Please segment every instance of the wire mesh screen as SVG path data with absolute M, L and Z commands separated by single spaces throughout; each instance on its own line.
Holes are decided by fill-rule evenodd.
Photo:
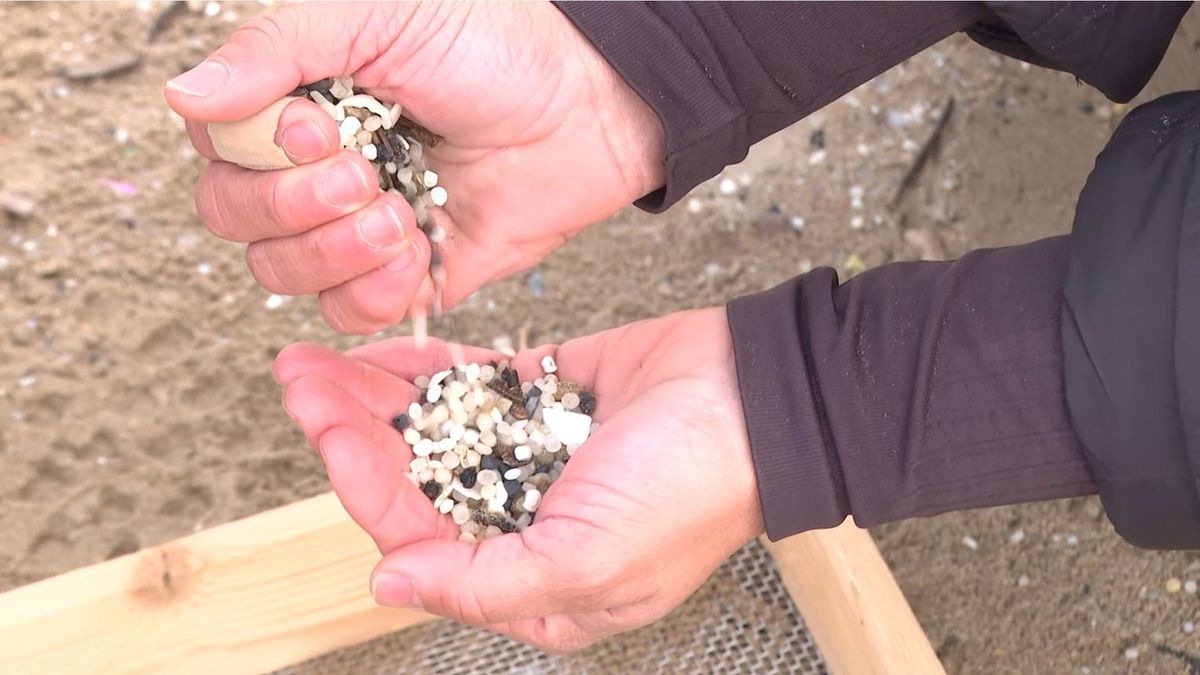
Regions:
M 685 673 L 825 675 L 826 670 L 819 651 L 782 582 L 767 550 L 755 540 L 735 554 L 683 605 L 657 623 L 611 639 L 580 652 L 563 656 L 551 656 L 498 635 L 445 621 L 430 622 L 278 671 L 279 675 L 415 674 L 464 675 L 612 673 L 616 674 Z

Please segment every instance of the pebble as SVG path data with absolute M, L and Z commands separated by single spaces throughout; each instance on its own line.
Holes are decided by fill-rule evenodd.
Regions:
M 585 442 L 590 432 L 591 420 L 590 415 L 563 410 L 548 409 L 544 411 L 543 418 L 548 430 L 562 442 L 567 445 L 577 445 Z

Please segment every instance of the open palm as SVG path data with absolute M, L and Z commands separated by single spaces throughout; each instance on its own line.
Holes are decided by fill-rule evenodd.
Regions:
M 549 650 L 568 650 L 655 620 L 683 601 L 732 553 L 763 529 L 737 392 L 729 334 L 722 310 L 701 310 L 635 324 L 566 343 L 522 352 L 513 362 L 526 380 L 537 375 L 540 357 L 555 353 L 562 378 L 590 386 L 597 395 L 599 429 L 577 452 L 558 481 L 547 491 L 535 522 L 525 530 L 472 545 L 456 541 L 458 528 L 403 476 L 412 452 L 386 421 L 417 394 L 411 379 L 452 365 L 445 344 L 435 343 L 419 351 L 408 340 L 391 340 L 339 354 L 311 345 L 294 345 L 279 355 L 275 376 L 286 385 L 285 405 L 325 460 L 331 482 L 351 516 L 374 538 L 385 556 L 372 578 L 376 599 L 385 604 L 408 605 L 506 633 Z M 467 350 L 468 360 L 497 358 L 487 350 Z
M 426 156 L 452 197 L 433 217 L 450 232 L 444 247 L 447 304 L 458 302 L 484 283 L 531 266 L 577 231 L 605 218 L 662 183 L 662 131 L 656 116 L 551 4 L 403 3 L 313 3 L 284 7 L 241 28 L 209 60 L 230 66 L 228 79 L 214 95 L 194 96 L 168 85 L 167 101 L 188 120 L 195 145 L 211 159 L 216 159 L 201 123 L 245 118 L 303 83 L 345 74 L 380 99 L 401 103 L 407 114 L 445 139 Z M 427 300 L 430 281 L 423 275 L 397 275 L 378 269 L 401 249 L 337 244 L 339 238 L 309 233 L 382 199 L 372 184 L 367 195 L 336 208 L 316 200 L 318 178 L 341 153 L 329 153 L 295 169 L 256 175 L 239 167 L 217 162 L 205 170 L 198 193 L 198 208 L 207 225 L 221 236 L 252 244 L 247 256 L 255 276 L 273 291 L 291 293 L 321 292 L 322 313 L 340 330 L 370 333 L 402 318 L 411 305 Z M 288 106 L 289 124 L 306 119 L 329 138 L 336 138 L 332 120 L 310 101 Z M 411 212 L 401 199 L 390 200 L 410 223 Z

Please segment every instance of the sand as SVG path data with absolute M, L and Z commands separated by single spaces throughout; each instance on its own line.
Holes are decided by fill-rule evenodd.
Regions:
M 244 269 L 241 248 L 207 236 L 192 207 L 192 187 L 202 162 L 189 150 L 180 122 L 161 101 L 161 83 L 197 61 L 258 6 L 226 4 L 216 17 L 186 13 L 152 44 L 143 38 L 153 14 L 131 4 L 0 3 L 0 191 L 28 195 L 36 205 L 26 218 L 0 212 L 0 549 L 0 591 L 328 490 L 322 467 L 284 413 L 268 367 L 275 352 L 294 340 L 314 340 L 346 348 L 363 340 L 338 336 L 322 324 L 310 297 L 271 302 Z M 675 310 L 719 304 L 737 295 L 763 289 L 818 264 L 848 272 L 921 255 L 908 228 L 954 257 L 973 248 L 1017 243 L 1068 231 L 1076 196 L 1097 153 L 1123 111 L 1066 75 L 1024 67 L 955 36 L 768 141 L 665 215 L 654 217 L 631 209 L 583 234 L 530 273 L 484 289 L 455 311 L 440 335 L 487 345 L 502 334 L 515 341 L 526 324 L 531 342 L 555 341 Z M 1200 637 L 1183 631 L 1183 623 L 1200 619 L 1196 595 L 1165 592 L 1168 578 L 1200 579 L 1200 556 L 1147 552 L 1123 544 L 1093 498 L 955 514 L 880 527 L 873 532 L 929 636 L 952 673 L 1183 673 L 1183 660 L 1157 652 L 1157 645 L 1200 653 Z M 1197 18 L 1194 14 L 1150 89 L 1160 94 L 1195 82 Z M 57 70 L 130 49 L 141 50 L 144 62 L 126 75 L 65 85 Z M 935 152 L 899 204 L 891 205 L 896 187 L 949 95 L 956 104 Z M 824 132 L 824 159 L 813 142 L 818 129 Z M 862 209 L 852 208 L 854 186 L 862 188 Z

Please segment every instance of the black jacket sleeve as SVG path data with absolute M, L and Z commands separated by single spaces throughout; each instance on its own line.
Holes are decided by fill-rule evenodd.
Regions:
M 871 270 L 839 286 L 834 271 L 822 268 L 761 294 L 736 299 L 728 307 L 740 388 L 768 536 L 776 539 L 805 530 L 835 526 L 852 513 L 860 527 L 947 511 L 1095 493 L 1095 486 L 1069 418 L 1063 393 L 1060 336 L 1061 290 L 1069 239 L 1060 237 L 1017 247 L 973 252 L 957 262 L 895 263 Z
M 1131 542 L 1147 548 L 1200 548 L 1200 342 L 1200 113 L 1200 91 L 1171 95 L 1137 108 L 1126 117 L 1097 162 L 1078 203 L 1065 286 L 1063 334 L 1066 395 L 1074 425 L 1084 444 L 1107 512 L 1119 533 Z
M 662 120 L 666 135 L 666 186 L 638 201 L 639 207 L 656 213 L 666 209 L 697 185 L 744 158 L 751 145 L 837 99 L 860 84 L 948 36 L 964 29 L 981 44 L 1021 59 L 1071 72 L 1116 100 L 1127 100 L 1137 93 L 1153 73 L 1189 3 L 1053 2 L 1026 3 L 932 2 L 620 2 L 558 2 L 558 6 Z
M 987 16 L 981 4 L 972 2 L 887 3 L 767 2 L 558 2 L 558 6 L 661 118 L 666 136 L 666 186 L 637 202 L 644 209 L 658 213 L 676 202 L 695 186 L 745 157 L 751 145 L 831 102 L 862 83 L 951 34 Z

